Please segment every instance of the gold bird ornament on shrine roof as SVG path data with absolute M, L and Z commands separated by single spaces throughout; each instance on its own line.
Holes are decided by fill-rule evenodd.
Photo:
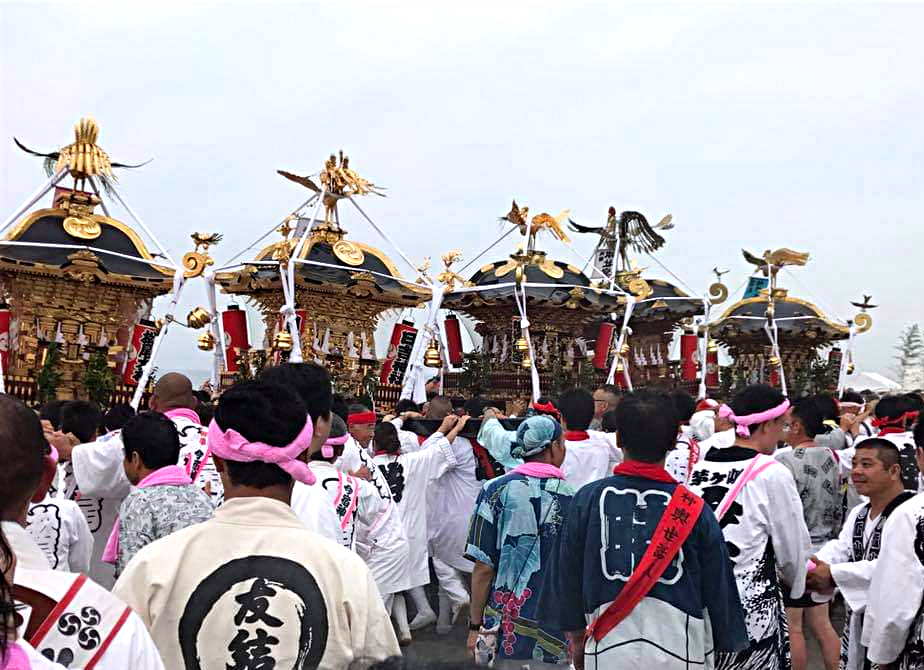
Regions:
M 35 151 L 27 147 L 14 137 L 14 143 L 25 152 L 45 159 L 44 166 L 46 173 L 50 176 L 66 167 L 75 180 L 85 180 L 92 177 L 97 177 L 108 192 L 117 179 L 113 172 L 113 168 L 124 168 L 131 169 L 141 167 L 150 162 L 149 160 L 139 164 L 128 164 L 110 161 L 108 154 L 96 144 L 100 129 L 92 117 L 84 117 L 75 126 L 75 141 L 54 152 L 44 153 Z
M 746 250 L 742 250 L 742 254 L 746 261 L 754 265 L 767 277 L 770 269 L 772 267 L 774 276 L 780 267 L 789 266 L 805 266 L 811 256 L 807 253 L 797 252 L 787 248 L 782 248 L 772 251 L 766 249 L 763 255 L 759 257 Z
M 526 235 L 528 227 L 530 232 L 530 237 L 534 238 L 537 233 L 544 230 L 549 232 L 557 239 L 568 244 L 571 240 L 564 231 L 561 225 L 568 217 L 570 213 L 569 209 L 562 210 L 556 217 L 544 212 L 534 216 L 529 226 L 528 219 L 529 210 L 528 206 L 519 207 L 514 199 L 510 212 L 500 219 L 517 226 L 522 235 Z

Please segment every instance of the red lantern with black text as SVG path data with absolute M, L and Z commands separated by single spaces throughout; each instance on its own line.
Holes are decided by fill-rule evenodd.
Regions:
M 603 370 L 608 368 L 607 362 L 609 354 L 609 350 L 616 330 L 615 325 L 609 322 L 604 322 L 600 324 L 595 345 L 593 364 L 596 369 Z
M 418 331 L 410 321 L 402 321 L 394 325 L 385 361 L 383 362 L 380 375 L 380 384 L 401 385 L 409 362 Z
M 448 358 L 451 365 L 457 367 L 463 364 L 463 354 L 460 324 L 458 318 L 454 315 L 450 315 L 445 319 L 444 324 L 448 354 Z
M 153 349 L 153 345 L 156 338 L 156 331 L 155 324 L 151 321 L 143 319 L 135 325 L 132 336 L 126 364 L 123 375 L 123 381 L 129 385 L 137 385 L 143 373 L 143 369 L 150 359 Z
M 249 350 L 250 346 L 248 336 L 246 312 L 235 304 L 230 304 L 222 314 L 222 324 L 226 339 L 226 368 L 228 372 L 238 372 L 238 367 L 237 359 L 241 352 Z

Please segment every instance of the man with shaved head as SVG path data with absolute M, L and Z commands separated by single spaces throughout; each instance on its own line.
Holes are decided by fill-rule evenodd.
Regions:
M 169 411 L 183 408 L 194 409 L 198 403 L 194 394 L 191 380 L 183 374 L 171 372 L 164 375 L 156 382 L 149 403 L 150 410 L 166 414 Z
M 0 517 L 3 532 L 16 558 L 13 593 L 16 600 L 28 606 L 22 637 L 45 657 L 66 663 L 68 667 L 89 667 L 92 662 L 97 670 L 122 669 L 131 658 L 131 667 L 143 670 L 162 670 L 164 666 L 156 648 L 142 621 L 120 600 L 85 576 L 51 568 L 42 550 L 24 527 L 30 502 L 41 503 L 56 472 L 56 458 L 45 439 L 39 418 L 19 401 L 0 393 L 0 459 L 4 464 L 0 471 Z M 68 612 L 92 613 L 92 624 L 86 616 L 79 620 L 82 636 L 78 640 L 67 624 Z
M 65 493 L 72 498 L 79 497 L 81 506 L 96 512 L 96 517 L 87 516 L 94 538 L 94 548 L 90 576 L 109 588 L 115 583 L 113 566 L 102 563 L 101 558 L 122 502 L 131 490 L 131 485 L 123 469 L 124 449 L 120 431 L 113 431 L 92 441 L 77 445 L 72 450 L 60 449 L 62 461 L 70 461 L 65 468 Z M 181 445 L 179 465 L 184 466 L 193 482 L 211 495 L 214 504 L 220 504 L 223 494 L 220 477 L 205 446 L 205 432 L 195 411 L 198 401 L 193 394 L 192 384 L 187 376 L 172 372 L 163 375 L 155 385 L 149 404 L 150 409 L 160 413 L 172 420 L 178 431 Z
M 476 476 L 476 460 L 473 447 L 468 437 L 456 436 L 451 445 L 457 461 L 457 467 L 444 472 L 427 491 L 428 534 L 431 556 L 435 574 L 438 580 L 439 616 L 437 623 L 437 634 L 448 634 L 459 613 L 468 607 L 470 599 L 464 585 L 472 571 L 474 564 L 463 556 L 467 540 L 470 515 L 481 488 Z M 452 402 L 445 396 L 436 396 L 430 400 L 427 419 L 443 419 L 453 411 Z

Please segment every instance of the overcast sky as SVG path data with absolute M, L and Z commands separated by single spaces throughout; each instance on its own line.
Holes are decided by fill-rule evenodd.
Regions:
M 306 191 L 274 174 L 278 167 L 305 174 L 317 171 L 328 154 L 343 147 L 359 174 L 388 187 L 388 198 L 366 198 L 361 204 L 415 262 L 458 246 L 471 258 L 503 231 L 496 219 L 515 197 L 535 212 L 568 209 L 583 223 L 601 223 L 609 206 L 642 211 L 655 221 L 670 211 L 676 224 L 658 258 L 699 292 L 710 282 L 714 265 L 731 271 L 725 282 L 734 290 L 750 272 L 739 251 L 785 247 L 812 252 L 812 262 L 780 283 L 844 319 L 854 313 L 848 302 L 872 293 L 874 328 L 856 341 L 859 369 L 885 371 L 900 329 L 922 316 L 921 255 L 924 161 L 923 5 L 817 5 L 613 6 L 609 3 L 499 8 L 472 3 L 280 4 L 0 4 L 0 208 L 3 218 L 43 181 L 41 161 L 22 154 L 9 139 L 15 135 L 31 147 L 51 150 L 72 141 L 72 125 L 86 113 L 100 123 L 100 144 L 115 161 L 134 162 L 153 157 L 151 165 L 119 176 L 123 195 L 177 258 L 190 248 L 193 229 L 225 233 L 215 258 L 228 259 L 305 198 Z M 194 334 L 177 330 L 169 335 L 163 369 L 208 370 L 210 355 L 194 349 Z M 401 264 L 367 224 L 352 214 L 343 221 L 352 238 L 380 246 Z M 189 286 L 179 314 L 207 301 L 202 283 Z M 563 261 L 575 259 L 551 241 L 544 245 Z M 593 241 L 578 238 L 576 248 L 588 254 Z M 650 262 L 650 275 L 667 277 Z

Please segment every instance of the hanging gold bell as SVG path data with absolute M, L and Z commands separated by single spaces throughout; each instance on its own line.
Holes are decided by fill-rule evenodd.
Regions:
M 433 367 L 438 368 L 442 366 L 442 358 L 438 347 L 435 340 L 431 340 L 430 344 L 429 344 L 424 356 L 424 365 L 427 367 Z
M 155 322 L 155 334 L 159 334 L 163 328 L 165 324 L 165 320 L 162 318 L 158 318 Z
M 196 307 L 187 315 L 187 325 L 191 328 L 198 329 L 210 323 L 211 317 L 208 311 L 201 307 Z
M 529 347 L 528 343 L 525 337 L 522 336 L 516 340 L 514 345 L 516 350 L 521 353 L 528 351 Z
M 293 341 L 290 333 L 284 330 L 276 333 L 274 337 L 273 346 L 277 351 L 288 352 L 293 348 Z
M 773 367 L 779 367 L 781 364 L 781 360 L 778 356 L 774 355 L 772 355 L 769 359 L 769 364 Z
M 619 351 L 620 355 L 625 356 L 629 354 L 630 350 L 630 346 L 628 342 L 629 341 L 624 341 L 622 345 L 620 346 Z
M 714 340 L 709 340 L 707 346 L 707 351 L 711 353 L 717 352 L 718 350 L 718 343 Z
M 850 375 L 854 373 L 855 369 L 855 366 L 853 362 L 848 362 L 846 369 L 846 374 Z
M 521 362 L 521 368 L 525 370 L 531 369 L 532 365 L 531 360 L 528 356 L 524 356 Z
M 625 367 L 624 368 L 624 364 L 621 360 L 617 362 L 615 370 L 617 373 L 621 373 L 624 371 Z
M 197 339 L 197 345 L 200 350 L 205 351 L 209 351 L 213 350 L 215 343 L 215 339 L 211 332 L 205 332 L 200 335 Z

